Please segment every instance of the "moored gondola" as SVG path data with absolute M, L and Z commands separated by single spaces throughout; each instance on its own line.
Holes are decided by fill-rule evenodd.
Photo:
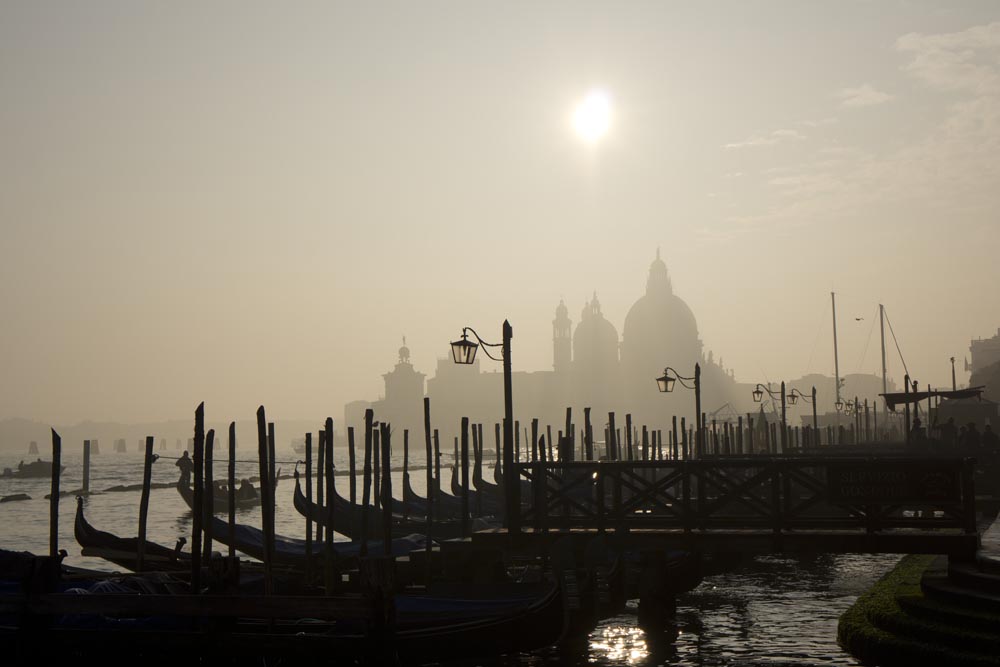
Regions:
M 335 531 L 353 540 L 368 539 L 377 539 L 383 536 L 383 515 L 381 510 L 370 505 L 366 508 L 343 498 L 334 489 L 332 493 L 334 498 L 333 510 Z M 295 476 L 296 483 L 294 495 L 294 505 L 297 511 L 319 525 L 327 526 L 327 509 L 307 500 L 302 492 L 297 470 Z M 426 531 L 427 522 L 424 516 L 410 516 L 404 519 L 401 515 L 392 512 L 391 521 L 391 533 L 393 539 Z M 462 536 L 463 529 L 461 520 L 453 520 L 433 521 L 433 539 L 452 539 Z M 467 526 L 470 531 L 491 527 L 491 524 L 481 519 L 470 519 Z
M 94 528 L 85 518 L 82 498 L 77 496 L 77 506 L 74 524 L 74 536 L 82 548 L 82 555 L 92 557 L 102 558 L 123 568 L 134 571 L 138 568 L 138 538 L 123 538 Z M 145 544 L 145 569 L 152 571 L 167 571 L 182 572 L 191 571 L 191 553 L 180 551 L 187 540 L 182 537 L 172 549 L 147 540 Z

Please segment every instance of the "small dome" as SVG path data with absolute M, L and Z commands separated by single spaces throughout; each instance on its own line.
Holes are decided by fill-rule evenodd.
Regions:
M 556 318 L 561 320 L 562 319 L 568 318 L 568 309 L 565 304 L 563 300 L 561 299 L 556 309 Z
M 399 359 L 399 363 L 410 363 L 410 351 L 406 344 L 406 339 L 404 335 L 403 339 L 403 345 L 398 351 Z
M 594 368 L 612 365 L 618 362 L 618 352 L 619 338 L 617 330 L 612 323 L 605 319 L 602 313 L 595 293 L 593 299 L 584 307 L 580 323 L 576 327 L 573 339 L 573 357 L 576 364 Z

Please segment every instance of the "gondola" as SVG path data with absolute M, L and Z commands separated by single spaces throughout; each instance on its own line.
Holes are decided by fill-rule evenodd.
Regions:
M 308 551 L 306 540 L 276 535 L 273 564 L 305 569 Z M 264 538 L 262 529 L 242 524 L 236 524 L 232 544 L 234 548 L 247 555 L 260 560 L 264 559 Z M 427 547 L 426 537 L 419 534 L 414 534 L 393 540 L 391 546 L 392 556 L 404 556 Z M 360 552 L 360 542 L 334 542 L 334 555 L 340 569 L 353 565 Z M 228 523 L 221 519 L 212 517 L 213 540 L 226 546 L 230 546 Z M 311 552 L 317 564 L 323 561 L 325 545 L 322 541 L 312 541 Z M 373 540 L 368 543 L 370 553 L 384 554 L 381 542 Z
M 438 492 L 434 498 L 433 511 L 435 519 L 458 519 L 461 515 L 461 499 L 443 492 Z M 412 489 L 408 474 L 403 475 L 403 502 L 407 503 L 411 511 L 416 514 L 426 515 L 427 498 L 419 495 Z
M 485 493 L 471 487 L 468 491 L 470 512 L 483 516 L 498 516 L 501 512 L 501 502 L 499 497 L 489 493 Z M 456 465 L 452 467 L 451 484 L 451 490 L 453 495 L 457 498 L 461 498 L 462 490 Z M 481 512 L 476 510 L 481 507 Z
M 335 531 L 353 540 L 360 540 L 363 536 L 369 539 L 377 539 L 383 536 L 383 512 L 370 504 L 367 509 L 367 525 L 365 521 L 365 508 L 341 497 L 334 487 L 333 491 L 334 501 L 333 510 Z M 307 500 L 302 492 L 298 473 L 296 470 L 295 479 L 294 506 L 299 513 L 310 518 L 319 525 L 327 526 L 327 509 Z M 427 522 L 425 517 L 411 516 L 405 519 L 396 513 L 391 514 L 391 535 L 393 539 L 404 537 L 415 533 L 426 532 Z M 433 522 L 432 535 L 434 539 L 451 539 L 462 537 L 462 525 L 460 520 L 435 521 Z M 486 528 L 492 525 L 480 519 L 469 519 L 468 526 L 470 532 Z
M 82 548 L 82 556 L 102 558 L 123 568 L 133 571 L 137 570 L 138 538 L 124 538 L 96 529 L 88 523 L 84 515 L 82 498 L 78 496 L 74 528 L 75 538 Z M 180 551 L 186 541 L 183 537 L 178 540 L 177 545 L 172 549 L 147 540 L 145 546 L 145 569 L 151 571 L 189 572 L 191 568 L 191 553 Z
M 236 495 L 236 509 L 245 509 L 259 506 L 261 502 L 259 488 L 253 488 L 253 497 L 238 487 Z M 213 500 L 213 513 L 227 513 L 229 509 L 229 498 L 228 491 L 223 489 L 219 486 L 215 486 Z M 193 488 L 189 485 L 178 482 L 177 490 L 189 508 L 193 509 Z M 276 488 L 280 474 L 280 468 L 274 482 L 274 487 Z

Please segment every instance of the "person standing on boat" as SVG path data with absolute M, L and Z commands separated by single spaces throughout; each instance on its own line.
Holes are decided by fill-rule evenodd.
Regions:
M 178 486 L 187 486 L 190 482 L 190 477 L 193 470 L 193 463 L 189 456 L 189 452 L 185 450 L 182 455 L 182 457 L 177 460 L 175 465 L 180 469 L 180 478 L 178 482 Z
M 257 491 L 247 479 L 243 479 L 238 490 L 237 498 L 241 500 L 255 500 L 258 496 Z

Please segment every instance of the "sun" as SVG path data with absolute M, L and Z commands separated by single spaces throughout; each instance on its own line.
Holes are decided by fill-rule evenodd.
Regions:
M 572 125 L 578 136 L 586 142 L 592 144 L 596 143 L 605 136 L 610 127 L 611 121 L 611 99 L 605 91 L 596 89 L 589 92 L 584 99 L 579 102 L 572 113 Z

